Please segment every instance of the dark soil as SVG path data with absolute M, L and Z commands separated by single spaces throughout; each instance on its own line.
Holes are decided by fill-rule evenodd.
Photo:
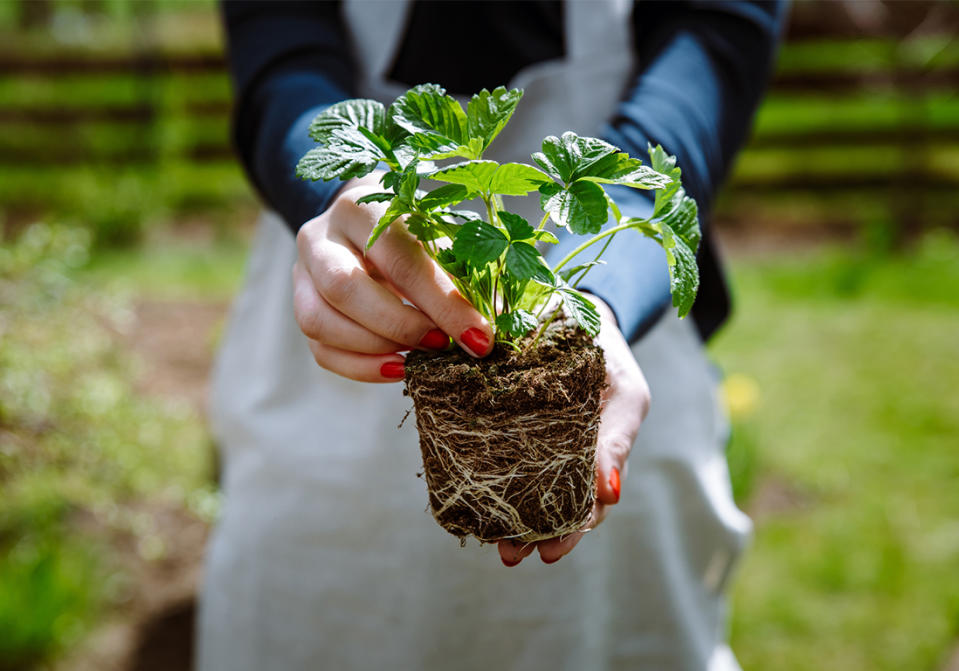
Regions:
M 581 527 L 589 519 L 595 498 L 595 450 L 601 395 L 605 385 L 605 364 L 602 352 L 584 333 L 562 326 L 552 331 L 549 339 L 519 352 L 499 343 L 487 358 L 476 360 L 458 349 L 436 354 L 415 351 L 408 356 L 406 366 L 407 393 L 413 397 L 431 509 L 440 526 L 462 539 L 471 535 L 484 542 L 507 538 L 531 541 L 563 535 Z

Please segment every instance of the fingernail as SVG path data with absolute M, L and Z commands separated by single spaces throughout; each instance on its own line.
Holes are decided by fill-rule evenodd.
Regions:
M 471 327 L 462 333 L 460 338 L 473 354 L 480 356 L 485 355 L 489 347 L 489 338 L 485 332 L 475 327 Z
M 405 377 L 405 368 L 403 362 L 390 361 L 383 364 L 380 370 L 382 376 L 387 378 L 398 379 Z
M 501 556 L 501 560 L 504 565 L 508 567 L 513 567 L 517 566 L 520 562 L 519 561 L 513 562 L 511 562 L 506 559 L 502 557 Z
M 615 499 L 614 503 L 620 501 L 621 482 L 619 470 L 615 467 L 613 467 L 609 479 L 609 484 Z
M 554 559 L 548 560 L 546 559 L 541 557 L 542 562 L 546 564 L 551 564 L 555 563 L 561 559 L 562 555 Z
M 419 343 L 419 346 L 425 348 L 438 350 L 443 349 L 449 344 L 449 338 L 441 329 L 435 328 L 428 331 Z

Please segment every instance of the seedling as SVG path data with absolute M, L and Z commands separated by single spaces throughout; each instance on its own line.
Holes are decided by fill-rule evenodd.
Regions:
M 381 167 L 383 191 L 361 197 L 357 203 L 387 203 L 365 246 L 369 249 L 387 228 L 400 220 L 447 273 L 463 296 L 493 325 L 498 346 L 481 361 L 456 350 L 434 354 L 412 351 L 406 360 L 406 389 L 414 402 L 431 508 L 438 524 L 462 539 L 471 534 L 484 542 L 506 538 L 531 541 L 555 537 L 580 529 L 589 518 L 595 498 L 595 459 L 601 395 L 606 383 L 603 351 L 591 341 L 601 328 L 597 308 L 577 288 L 617 234 L 630 229 L 661 244 L 669 267 L 673 303 L 682 317 L 690 311 L 699 284 L 695 254 L 700 238 L 696 203 L 684 193 L 675 159 L 658 146 L 648 148 L 649 166 L 602 140 L 569 132 L 545 138 L 529 164 L 488 161 L 482 156 L 512 116 L 523 91 L 501 87 L 474 95 L 465 109 L 438 85 L 426 84 L 411 89 L 387 107 L 373 100 L 350 100 L 333 105 L 314 119 L 308 132 L 320 145 L 301 158 L 296 173 L 307 180 L 360 178 Z M 607 191 L 609 184 L 655 191 L 653 213 L 649 218 L 625 217 Z M 551 267 L 537 247 L 559 242 L 546 225 L 550 221 L 585 240 Z M 533 224 L 507 208 L 503 198 L 537 194 L 543 216 Z M 571 265 L 574 258 L 595 246 L 598 252 L 588 262 Z M 437 183 L 432 191 L 420 190 L 424 179 Z M 461 207 L 471 200 L 479 212 Z M 559 313 L 568 319 L 553 325 Z
M 338 102 L 316 117 L 308 132 L 320 146 L 309 151 L 297 165 L 297 176 L 314 181 L 363 177 L 378 167 L 386 169 L 382 182 L 385 191 L 361 197 L 357 203 L 384 202 L 389 204 L 365 243 L 368 250 L 387 228 L 403 216 L 408 229 L 452 279 L 463 296 L 494 325 L 497 341 L 513 345 L 536 330 L 535 343 L 551 321 L 547 306 L 557 296 L 564 312 L 591 336 L 597 335 L 601 322 L 593 304 L 576 288 L 596 264 L 615 235 L 631 229 L 658 242 L 665 250 L 670 274 L 673 303 L 682 318 L 690 311 L 699 283 L 695 254 L 700 240 L 696 202 L 684 193 L 675 159 L 658 146 L 648 148 L 650 166 L 600 139 L 568 133 L 543 139 L 541 150 L 530 157 L 535 164 L 494 162 L 482 156 L 509 120 L 524 92 L 501 87 L 474 95 L 465 109 L 438 85 L 426 84 L 411 89 L 387 108 L 377 101 L 362 99 Z M 624 217 L 604 186 L 617 185 L 656 191 L 652 216 L 646 218 Z M 546 227 L 549 220 L 574 234 L 589 237 L 551 267 L 535 243 L 555 244 L 559 241 Z M 538 193 L 543 216 L 536 226 L 505 208 L 504 197 Z M 602 242 L 593 261 L 570 267 L 572 258 Z M 479 201 L 484 215 L 457 207 L 468 201 Z M 445 183 L 431 191 L 419 190 L 423 179 Z

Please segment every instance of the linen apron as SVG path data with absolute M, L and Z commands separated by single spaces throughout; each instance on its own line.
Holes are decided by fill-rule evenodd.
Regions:
M 513 569 L 501 565 L 495 545 L 461 544 L 437 525 L 429 513 L 414 418 L 397 427 L 412 404 L 396 384 L 363 384 L 339 377 L 316 366 L 292 314 L 291 268 L 296 257 L 295 240 L 278 216 L 266 212 L 259 225 L 243 290 L 236 301 L 212 377 L 210 420 L 223 457 L 224 508 L 208 552 L 199 621 L 198 668 L 202 671 L 438 669 L 604 670 L 608 669 L 719 670 L 740 668 L 725 642 L 723 589 L 752 527 L 732 501 L 724 450 L 727 424 L 717 402 L 715 377 L 691 321 L 665 316 L 633 349 L 652 390 L 652 406 L 633 449 L 621 499 L 600 527 L 586 535 L 572 553 L 548 567 L 535 554 Z M 592 136 L 610 115 L 632 70 L 628 1 L 566 2 L 567 58 L 527 67 L 509 84 L 526 89 L 513 121 L 493 145 L 490 158 L 527 162 L 543 136 L 571 129 Z M 389 102 L 405 89 L 384 79 L 400 40 L 408 3 L 366 1 L 344 4 L 363 76 L 360 95 Z M 534 221 L 528 203 L 518 208 Z

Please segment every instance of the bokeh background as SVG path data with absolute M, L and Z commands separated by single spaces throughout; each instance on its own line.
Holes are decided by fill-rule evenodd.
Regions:
M 0 671 L 39 669 L 189 669 L 194 598 L 205 538 L 219 508 L 214 451 L 204 427 L 205 379 L 231 296 L 239 284 L 257 204 L 228 146 L 229 89 L 216 6 L 210 1 L 0 0 Z M 709 347 L 726 376 L 724 392 L 735 425 L 728 452 L 738 501 L 756 520 L 756 538 L 735 584 L 731 626 L 734 646 L 746 669 L 959 670 L 959 66 L 959 5 L 955 2 L 813 2 L 797 1 L 772 87 L 751 139 L 720 199 L 716 217 L 736 296 L 736 315 Z

